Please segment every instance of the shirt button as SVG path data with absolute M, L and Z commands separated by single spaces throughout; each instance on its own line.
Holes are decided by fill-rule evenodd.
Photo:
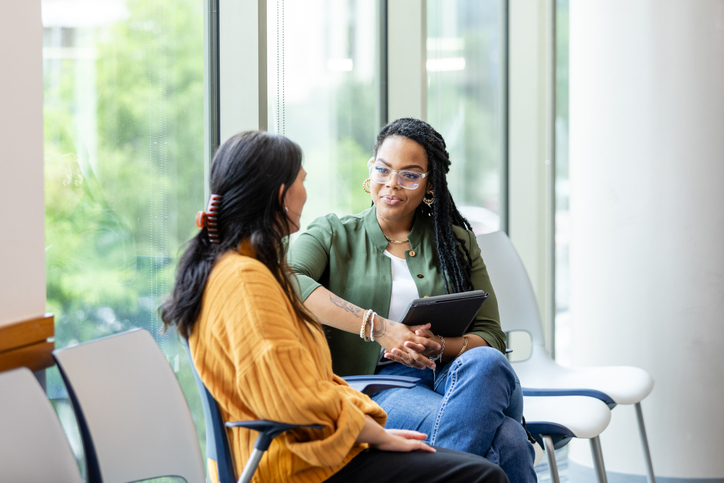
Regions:
M 416 256 L 416 252 L 414 250 L 410 250 L 409 252 L 409 256 L 411 257 L 415 257 Z
M 423 274 L 417 274 L 417 277 L 421 279 L 425 277 L 424 276 Z

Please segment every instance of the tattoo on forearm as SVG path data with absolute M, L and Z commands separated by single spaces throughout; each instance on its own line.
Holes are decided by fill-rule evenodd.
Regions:
M 379 329 L 374 329 L 373 332 L 373 336 L 378 339 L 385 335 L 387 327 L 387 323 L 386 320 L 378 316 L 380 321 L 380 325 Z M 374 328 L 374 323 L 373 326 Z
M 364 312 L 360 308 L 342 299 L 333 294 L 330 294 L 330 301 L 336 306 L 350 313 L 358 315 Z

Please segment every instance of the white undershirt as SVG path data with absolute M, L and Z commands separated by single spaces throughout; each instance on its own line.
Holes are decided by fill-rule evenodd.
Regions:
M 391 259 L 391 267 L 392 285 L 389 314 L 388 319 L 395 321 L 399 321 L 412 300 L 419 297 L 416 285 L 408 268 L 406 260 L 395 256 L 385 250 L 384 254 Z

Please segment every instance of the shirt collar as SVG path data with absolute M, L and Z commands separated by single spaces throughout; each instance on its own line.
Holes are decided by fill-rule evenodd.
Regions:
M 383 233 L 376 218 L 376 208 L 373 206 L 365 211 L 364 218 L 365 228 L 373 244 L 380 252 L 384 252 L 388 244 L 388 242 Z M 408 238 L 412 247 L 416 247 L 421 244 L 430 223 L 429 217 L 419 213 L 416 213 L 412 228 Z

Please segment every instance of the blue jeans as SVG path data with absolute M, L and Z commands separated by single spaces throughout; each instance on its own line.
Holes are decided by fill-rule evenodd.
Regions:
M 419 431 L 428 435 L 428 443 L 438 446 L 483 456 L 503 469 L 512 483 L 537 482 L 533 468 L 534 450 L 520 422 L 523 411 L 523 397 L 519 381 L 507 358 L 498 350 L 488 347 L 477 347 L 467 351 L 457 358 L 443 365 L 439 364 L 435 371 L 411 368 L 397 363 L 380 367 L 378 374 L 420 377 L 421 381 L 412 389 L 390 389 L 376 393 L 371 397 L 389 414 L 386 427 Z

